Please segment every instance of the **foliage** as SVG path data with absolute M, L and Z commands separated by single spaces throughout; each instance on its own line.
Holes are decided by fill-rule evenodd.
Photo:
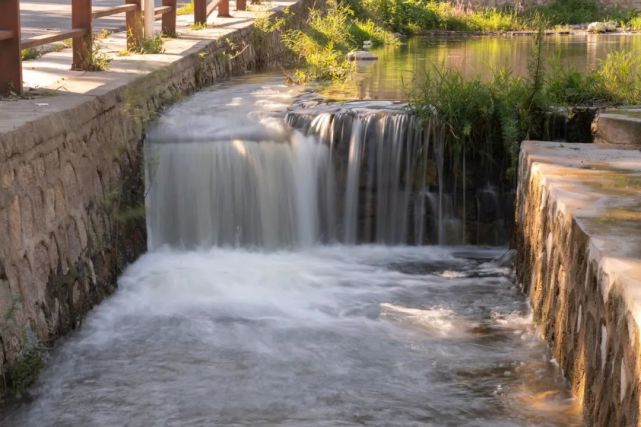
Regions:
M 35 48 L 26 48 L 21 50 L 21 59 L 22 61 L 31 60 L 39 58 L 42 54 L 43 53 L 39 50 Z
M 84 59 L 85 65 L 87 66 L 84 68 L 88 71 L 104 71 L 108 69 L 111 59 L 106 53 L 102 51 L 102 45 L 99 43 L 97 38 L 93 35 L 89 48 L 88 57 Z
M 527 136 L 531 121 L 529 117 L 532 109 L 530 103 L 532 86 L 527 80 L 512 76 L 508 70 L 498 71 L 493 79 L 488 82 L 477 79 L 466 79 L 459 71 L 435 69 L 426 72 L 412 97 L 411 107 L 416 114 L 425 119 L 437 120 L 439 125 L 444 129 L 445 146 L 451 158 L 457 159 L 464 155 L 476 155 L 487 161 L 494 159 L 505 159 L 510 168 L 516 164 L 518 152 L 518 143 Z
M 371 41 L 375 46 L 392 43 L 397 43 L 395 37 L 370 20 L 361 20 L 356 18 L 357 14 L 349 6 L 338 4 L 333 0 L 329 0 L 326 13 L 316 9 L 311 9 L 305 28 L 287 31 L 282 37 L 284 44 L 304 63 L 305 67 L 296 71 L 293 80 L 299 82 L 346 78 L 353 66 L 346 58 L 347 52 L 361 47 L 366 40 Z
M 595 106 L 625 104 L 639 104 L 641 100 L 641 60 L 631 52 L 621 51 L 614 51 L 609 53 L 605 59 L 601 61 L 596 69 L 583 73 L 579 72 L 572 68 L 559 66 L 558 63 L 552 65 L 545 86 L 545 95 L 550 103 L 558 105 L 572 105 Z
M 179 15 L 193 15 L 194 13 L 194 0 L 192 0 L 188 3 L 186 3 L 182 5 L 176 9 L 176 14 Z
M 615 51 L 608 54 L 605 60 L 602 60 L 596 73 L 602 81 L 605 89 L 612 97 L 616 102 L 632 104 L 637 104 L 641 103 L 641 58 L 629 51 Z
M 551 25 L 580 24 L 600 20 L 602 7 L 592 0 L 556 0 L 546 5 L 536 8 L 537 11 L 545 16 L 549 21 Z
M 409 34 L 433 30 L 482 31 L 503 31 L 521 29 L 523 25 L 518 16 L 515 9 L 500 9 L 496 8 L 476 9 L 467 6 L 460 2 L 455 3 L 432 0 L 350 0 L 350 4 L 357 12 L 372 19 L 378 24 L 397 32 Z
M 23 397 L 29 387 L 34 383 L 37 378 L 39 373 L 43 366 L 44 349 L 40 344 L 37 337 L 29 330 L 24 330 L 24 345 L 14 364 L 8 371 L 5 385 L 8 392 L 18 398 Z
M 546 83 L 545 92 L 548 99 L 553 103 L 563 105 L 597 105 L 609 103 L 614 101 L 611 94 L 606 90 L 602 80 L 597 73 L 582 73 L 577 71 L 573 68 L 554 66 Z
M 531 55 L 528 78 L 513 76 L 509 70 L 496 71 L 492 80 L 466 79 L 459 71 L 436 68 L 428 70 L 416 84 L 415 90 L 410 96 L 410 106 L 416 114 L 424 119 L 436 120 L 439 126 L 444 129 L 444 143 L 452 159 L 464 156 L 477 156 L 489 162 L 502 162 L 506 177 L 512 177 L 516 166 L 520 141 L 544 134 L 546 113 L 557 107 L 588 105 L 597 106 L 640 103 L 641 99 L 641 60 L 629 52 L 617 51 L 611 53 L 599 65 L 597 69 L 581 74 L 570 68 L 563 68 L 558 65 L 546 66 L 541 46 L 542 30 L 537 39 L 537 47 Z
M 94 39 L 97 40 L 103 40 L 110 36 L 111 35 L 111 31 L 103 28 L 98 33 L 94 34 Z
M 534 12 L 538 13 L 545 17 L 551 26 L 560 25 L 582 24 L 598 21 L 600 22 L 611 21 L 623 24 L 623 26 L 627 26 L 631 20 L 640 17 L 635 11 L 616 7 L 605 7 L 594 0 L 556 0 L 548 4 L 534 8 L 524 14 L 525 19 Z
M 290 13 L 288 9 L 284 9 L 285 16 L 276 18 L 272 20 L 270 14 L 266 13 L 259 16 L 255 19 L 253 24 L 256 29 L 263 33 L 271 33 L 282 30 L 287 24 L 287 19 L 290 15 L 288 14 Z
M 411 34 L 437 30 L 488 32 L 498 32 L 520 30 L 537 30 L 540 17 L 548 23 L 548 28 L 568 25 L 611 20 L 633 29 L 641 30 L 641 15 L 633 11 L 620 8 L 604 8 L 595 0 L 554 0 L 546 5 L 523 9 L 517 5 L 498 8 L 487 8 L 469 7 L 466 2 L 459 0 L 454 2 L 433 0 L 347 0 L 357 15 L 370 19 L 376 24 L 392 31 Z
M 156 54 L 164 52 L 163 44 L 163 40 L 160 34 L 156 34 L 154 37 L 148 38 L 142 38 L 140 46 L 139 53 L 146 54 Z
M 191 23 L 193 24 L 189 24 L 190 29 L 196 31 L 203 30 L 208 28 L 208 24 L 206 23 Z

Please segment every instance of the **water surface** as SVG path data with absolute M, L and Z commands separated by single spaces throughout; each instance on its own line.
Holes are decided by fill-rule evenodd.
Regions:
M 420 76 L 427 70 L 438 68 L 449 68 L 458 70 L 468 77 L 490 78 L 495 70 L 508 68 L 517 76 L 527 76 L 528 62 L 536 40 L 531 36 L 450 36 L 446 38 L 440 37 L 420 37 L 412 38 L 398 46 L 389 46 L 373 50 L 380 60 L 360 63 L 354 79 L 344 84 L 333 84 L 323 89 L 322 93 L 332 98 L 341 99 L 392 99 L 405 100 L 416 76 Z M 633 51 L 641 55 L 641 36 L 627 34 L 582 34 L 545 36 L 543 47 L 544 57 L 548 64 L 557 64 L 575 69 L 582 72 L 593 68 L 613 50 Z
M 504 251 L 474 248 L 355 246 L 327 246 L 292 252 L 265 253 L 223 249 L 189 252 L 161 251 L 144 256 L 122 275 L 118 292 L 91 312 L 81 330 L 59 345 L 34 391 L 35 401 L 14 412 L 2 425 L 23 426 L 205 425 L 244 426 L 388 426 L 463 425 L 476 426 L 579 425 L 578 409 L 566 389 L 559 370 L 548 360 L 546 344 L 538 337 L 529 319 L 527 304 L 507 270 L 488 261 Z
M 169 147 L 170 156 L 162 158 L 162 150 L 147 150 L 147 182 L 176 182 L 153 189 L 148 195 L 151 251 L 128 268 L 119 280 L 119 290 L 90 313 L 79 330 L 58 342 L 27 402 L 14 405 L 0 414 L 0 424 L 14 426 L 214 426 L 465 426 L 580 425 L 578 406 L 530 319 L 527 301 L 516 287 L 510 270 L 492 260 L 505 252 L 505 248 L 320 244 L 316 236 L 325 219 L 311 220 L 308 201 L 328 196 L 313 186 L 328 177 L 319 172 L 312 185 L 306 185 L 305 171 L 318 171 L 328 155 L 293 155 L 298 148 L 327 150 L 314 135 L 298 136 L 284 125 L 284 111 L 299 91 L 272 77 L 240 80 L 202 91 L 166 112 L 149 136 L 157 146 Z M 191 197 L 198 188 L 227 197 Z M 242 231 L 242 224 L 255 224 L 257 232 Z M 223 166 L 232 169 L 226 178 L 217 174 Z M 235 182 L 222 186 L 217 185 L 232 176 Z M 282 226 L 274 237 L 272 223 Z M 248 210 L 257 215 L 239 219 Z M 401 178 L 386 176 L 384 184 Z M 182 144 L 190 144 L 191 149 L 180 150 Z

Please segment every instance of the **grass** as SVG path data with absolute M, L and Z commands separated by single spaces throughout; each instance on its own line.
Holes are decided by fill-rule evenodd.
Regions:
M 454 2 L 431 0 L 348 0 L 350 6 L 359 16 L 373 20 L 376 24 L 389 30 L 406 34 L 415 34 L 428 31 L 440 30 L 453 31 L 498 32 L 521 30 L 537 30 L 540 20 L 547 22 L 547 28 L 554 28 L 597 21 L 613 21 L 627 28 L 641 30 L 641 14 L 628 9 L 603 7 L 595 0 L 555 0 L 545 5 L 524 9 L 517 6 L 508 6 L 500 8 L 475 8 L 460 0 Z
M 464 156 L 472 156 L 488 163 L 488 167 L 497 167 L 505 179 L 512 179 L 517 164 L 520 141 L 530 138 L 544 137 L 547 113 L 561 107 L 588 106 L 608 106 L 640 103 L 641 97 L 641 59 L 629 52 L 619 51 L 612 52 L 593 70 L 582 74 L 572 69 L 554 65 L 548 68 L 544 62 L 539 35 L 536 49 L 531 55 L 528 78 L 515 77 L 509 70 L 496 71 L 492 80 L 466 79 L 459 71 L 434 68 L 429 70 L 415 82 L 415 86 L 410 98 L 410 107 L 420 118 L 433 120 L 444 129 L 445 146 L 451 159 L 460 159 Z
M 153 37 L 149 38 L 142 38 L 139 50 L 137 53 L 148 54 L 158 54 L 164 52 L 163 44 L 164 42 L 160 34 L 158 34 Z
M 6 392 L 16 398 L 20 398 L 24 397 L 28 389 L 36 380 L 44 364 L 43 360 L 45 348 L 41 346 L 39 340 L 32 331 L 27 329 L 23 332 L 24 336 L 24 344 L 22 350 L 13 364 L 3 377 L 4 387 Z M 5 316 L 5 321 L 14 315 L 13 308 Z
M 42 54 L 42 53 L 39 49 L 35 48 L 27 48 L 21 50 L 21 60 L 24 61 L 31 60 L 39 58 Z
M 493 80 L 488 82 L 477 79 L 467 79 L 458 71 L 434 69 L 425 73 L 416 87 L 410 105 L 414 112 L 421 118 L 436 121 L 443 130 L 445 147 L 449 158 L 461 159 L 463 155 L 475 156 L 489 163 L 494 159 L 505 163 L 506 175 L 513 176 L 518 154 L 518 143 L 528 134 L 531 124 L 530 117 L 534 116 L 533 111 L 538 110 L 539 106 L 532 102 L 533 86 L 527 80 L 512 76 L 508 71 L 497 72 Z
M 346 55 L 349 51 L 360 48 L 365 40 L 369 40 L 375 45 L 380 45 L 397 42 L 394 36 L 371 20 L 364 20 L 357 18 L 358 14 L 350 7 L 330 0 L 325 13 L 317 9 L 311 9 L 305 28 L 288 31 L 282 36 L 284 43 L 300 60 L 304 67 L 297 69 L 292 79 L 300 83 L 315 80 L 343 79 L 347 77 L 354 65 L 347 60 Z
M 182 5 L 176 9 L 176 14 L 179 15 L 193 15 L 194 13 L 194 1 L 192 0 L 188 3 L 186 3 Z
M 111 59 L 107 54 L 102 51 L 102 46 L 99 42 L 99 39 L 95 36 L 93 36 L 91 45 L 89 51 L 89 56 L 84 60 L 85 66 L 82 68 L 88 71 L 104 71 L 108 70 Z
M 613 51 L 600 63 L 596 73 L 606 93 L 609 94 L 614 102 L 626 104 L 639 104 L 641 101 L 641 58 L 629 51 Z
M 108 30 L 103 28 L 99 32 L 94 35 L 95 40 L 103 40 L 105 39 L 111 35 L 111 31 Z
M 203 30 L 208 28 L 208 24 L 206 23 L 191 23 L 193 24 L 189 24 L 190 29 L 196 31 Z

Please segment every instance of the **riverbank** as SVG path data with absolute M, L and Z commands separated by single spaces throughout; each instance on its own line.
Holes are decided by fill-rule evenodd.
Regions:
M 554 356 L 570 382 L 574 393 L 584 406 L 584 414 L 591 425 L 638 425 L 641 375 L 639 334 L 641 297 L 638 290 L 641 285 L 641 241 L 637 232 L 641 227 L 641 153 L 633 147 L 624 148 L 609 145 L 538 142 L 524 142 L 521 152 L 518 199 L 516 212 L 517 270 L 519 284 L 530 298 L 535 320 L 549 343 Z
M 115 33 L 102 41 L 104 51 L 112 58 L 108 70 L 99 72 L 70 72 L 71 52 L 67 50 L 47 54 L 37 60 L 24 62 L 24 80 L 29 89 L 25 97 L 0 101 L 0 227 L 0 368 L 8 388 L 19 394 L 34 379 L 42 356 L 56 338 L 79 325 L 87 311 L 115 289 L 116 280 L 123 268 L 146 249 L 142 155 L 142 143 L 146 124 L 163 108 L 186 94 L 230 76 L 280 65 L 289 55 L 277 30 L 266 33 L 264 25 L 254 25 L 255 19 L 267 20 L 266 13 L 234 12 L 234 18 L 213 19 L 213 28 L 191 30 L 185 16 L 178 21 L 178 38 L 165 40 L 163 54 L 116 56 L 124 45 L 125 33 Z M 287 16 L 284 29 L 297 27 L 303 24 L 311 1 L 275 1 L 269 10 L 273 19 Z

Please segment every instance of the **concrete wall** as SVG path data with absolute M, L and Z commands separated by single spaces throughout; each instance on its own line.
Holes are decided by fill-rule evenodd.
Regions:
M 641 375 L 639 337 L 641 273 L 641 218 L 639 204 L 641 197 L 641 153 L 637 150 L 625 150 L 591 144 L 524 142 L 521 153 L 516 218 L 517 269 L 518 281 L 531 300 L 534 318 L 549 343 L 554 356 L 570 382 L 574 393 L 583 405 L 587 425 L 610 426 L 639 426 L 640 384 Z
M 181 96 L 226 77 L 265 68 L 288 57 L 278 33 L 267 33 L 246 26 L 218 40 L 201 43 L 178 60 L 152 73 L 114 87 L 97 96 L 74 96 L 46 99 L 42 102 L 64 104 L 57 112 L 38 116 L 0 134 L 0 371 L 4 374 L 20 364 L 29 351 L 50 345 L 53 340 L 78 325 L 87 311 L 115 289 L 117 277 L 124 267 L 145 250 L 144 191 L 141 151 L 145 125 L 164 106 Z M 302 0 L 291 7 L 292 13 L 287 19 L 289 27 L 300 26 L 312 1 Z M 9 112 L 18 110 L 22 101 L 5 104 Z

